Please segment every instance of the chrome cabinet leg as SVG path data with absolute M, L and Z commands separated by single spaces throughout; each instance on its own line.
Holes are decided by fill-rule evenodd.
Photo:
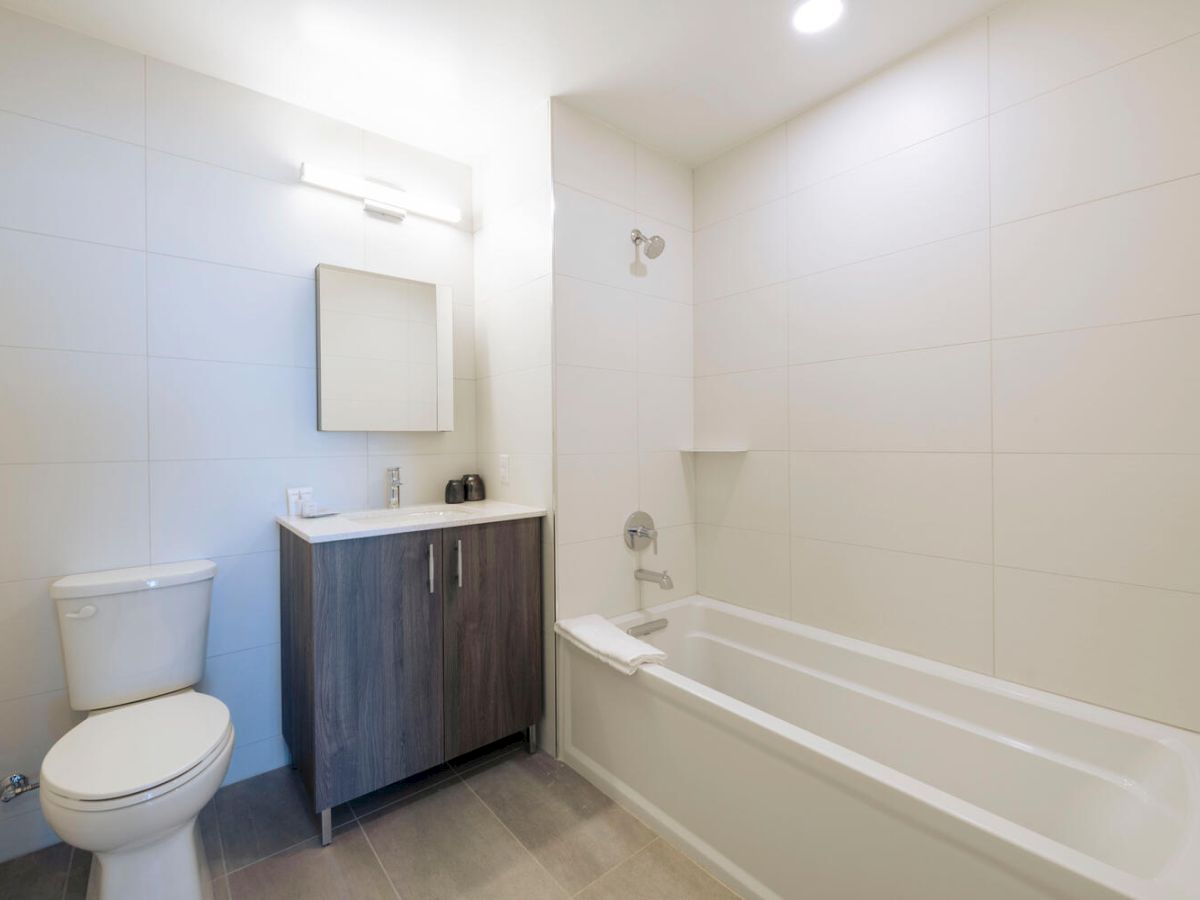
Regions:
M 537 750 L 537 725 L 532 725 L 527 728 L 526 732 L 527 752 L 530 754 L 534 754 Z
M 321 846 L 329 846 L 332 841 L 332 817 L 330 808 L 325 808 L 320 812 L 321 824 Z

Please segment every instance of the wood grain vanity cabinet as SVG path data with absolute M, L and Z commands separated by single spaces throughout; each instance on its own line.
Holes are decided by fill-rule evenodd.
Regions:
M 321 812 L 326 833 L 330 808 L 536 724 L 542 712 L 541 579 L 541 521 L 538 517 L 449 528 L 311 543 L 281 525 L 281 628 L 283 733 L 317 811 Z

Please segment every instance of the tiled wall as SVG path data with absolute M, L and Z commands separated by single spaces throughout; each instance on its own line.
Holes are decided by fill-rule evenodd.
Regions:
M 479 465 L 489 497 L 550 509 L 543 525 L 543 592 L 545 716 L 540 726 L 540 746 L 552 754 L 555 748 L 554 585 L 552 431 L 552 232 L 553 202 L 551 184 L 549 103 L 545 101 L 511 116 L 507 132 L 493 141 L 488 158 L 479 170 L 476 246 L 476 369 L 478 377 Z
M 695 592 L 694 478 L 690 450 L 692 443 L 692 188 L 690 171 L 558 101 L 553 102 L 555 438 L 558 616 L 596 612 L 610 616 Z M 652 514 L 659 530 L 659 553 L 631 551 L 623 544 L 622 527 L 627 515 L 640 508 Z M 666 251 L 653 261 L 636 254 L 629 234 L 634 227 L 666 238 Z M 674 590 L 636 582 L 632 574 L 638 566 L 671 572 Z
M 0 769 L 35 775 L 46 750 L 77 719 L 68 708 L 49 582 L 61 574 L 202 557 L 218 562 L 204 689 L 229 703 L 238 733 L 231 780 L 283 764 L 279 703 L 277 515 L 287 486 L 312 484 L 320 501 L 339 508 L 382 503 L 384 468 L 404 465 L 404 502 L 437 499 L 446 478 L 476 469 L 473 246 L 470 221 L 459 229 L 414 217 L 401 224 L 365 216 L 357 202 L 297 184 L 298 164 L 305 159 L 421 187 L 424 192 L 471 209 L 470 169 L 233 86 L 7 12 L 0 12 L 0 618 L 6 639 L 0 659 Z M 318 433 L 315 429 L 313 267 L 322 261 L 451 284 L 456 316 L 456 431 L 445 434 Z M 0 860 L 52 840 L 32 795 L 0 808 Z
M 695 173 L 696 425 L 698 443 L 746 446 L 745 454 L 700 456 L 696 475 L 699 591 L 861 638 L 1193 729 L 1200 729 L 1200 553 L 1200 207 L 1200 4 L 1171 0 L 1142 3 L 1043 0 L 1012 3 L 837 98 L 702 167 Z

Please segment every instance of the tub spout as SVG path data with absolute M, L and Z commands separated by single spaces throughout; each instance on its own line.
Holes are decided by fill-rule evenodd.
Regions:
M 663 590 L 669 590 L 673 588 L 673 582 L 667 571 L 659 572 L 643 569 L 637 569 L 635 572 L 635 578 L 639 581 L 649 582 L 658 584 Z

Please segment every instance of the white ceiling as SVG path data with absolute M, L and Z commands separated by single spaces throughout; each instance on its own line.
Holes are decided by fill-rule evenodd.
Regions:
M 132 49 L 254 89 L 464 161 L 477 158 L 492 127 L 503 127 L 503 111 L 545 96 L 559 96 L 641 141 L 687 163 L 698 163 L 782 121 L 997 5 L 999 0 L 846 0 L 847 13 L 836 27 L 818 36 L 799 36 L 788 24 L 796 0 L 0 0 L 4 5 Z

